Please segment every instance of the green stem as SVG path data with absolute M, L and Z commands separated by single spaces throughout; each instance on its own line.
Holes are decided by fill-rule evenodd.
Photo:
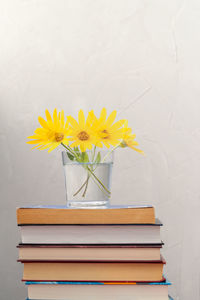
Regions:
M 93 177 L 94 175 L 94 177 L 99 183 L 106 191 L 108 194 L 112 194 L 111 193 L 105 186 L 98 178 L 90 169 L 89 167 L 87 168 L 89 172 L 90 172 Z
M 104 193 L 106 193 L 102 190 L 104 189 L 110 196 L 111 193 L 99 179 L 87 165 L 82 164 L 83 167 L 88 170 L 89 173 L 93 176 L 92 178 L 93 180 Z M 80 159 L 79 158 L 74 151 L 62 143 L 60 144 L 71 153 L 76 158 L 77 162 L 81 163 Z M 80 188 L 74 195 L 78 195 L 76 194 L 79 193 L 84 186 L 88 184 L 88 182 L 89 178 L 86 179 L 86 180 Z M 102 162 L 104 162 L 107 156 L 111 154 L 119 145 L 118 145 L 112 149 L 104 158 Z M 103 187 L 103 189 L 100 187 L 101 186 Z M 96 183 L 98 182 L 99 184 Z M 95 177 L 95 181 L 94 179 Z M 95 149 L 96 151 L 96 148 Z M 100 183 L 100 186 L 99 185 Z
M 78 157 L 77 157 L 75 152 L 71 149 L 69 148 L 71 147 L 67 147 L 65 144 L 61 143 L 61 145 L 65 148 L 72 154 L 76 157 L 77 161 L 79 161 Z
M 77 191 L 77 192 L 74 193 L 73 196 L 76 196 L 82 189 L 86 184 L 87 182 L 87 178 L 84 183 L 82 185 Z
M 88 172 L 85 188 L 84 191 L 82 195 L 82 197 L 86 197 L 85 196 L 88 186 L 88 184 L 90 176 Z
M 109 198 L 110 196 L 110 195 L 106 193 L 106 192 L 101 185 L 100 186 L 96 180 L 95 182 L 95 180 L 92 176 L 91 178 L 93 181 L 99 188 L 105 196 Z
M 110 151 L 106 154 L 102 160 L 101 164 L 102 163 L 103 163 L 106 159 L 113 151 L 119 147 L 119 144 L 117 145 Z

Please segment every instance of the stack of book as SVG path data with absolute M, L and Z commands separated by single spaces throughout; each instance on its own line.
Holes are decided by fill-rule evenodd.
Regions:
M 17 221 L 21 231 L 21 242 L 18 246 L 19 250 L 19 261 L 24 264 L 23 280 L 28 288 L 28 299 L 34 300 L 38 299 L 95 300 L 168 300 L 168 287 L 169 283 L 163 275 L 163 268 L 165 261 L 159 252 L 163 245 L 160 235 L 161 222 L 155 218 L 154 208 L 150 206 L 137 206 L 119 207 L 115 206 L 105 209 L 86 209 L 46 206 L 17 208 Z

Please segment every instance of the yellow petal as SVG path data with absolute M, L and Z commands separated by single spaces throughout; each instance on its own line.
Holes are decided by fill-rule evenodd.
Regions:
M 139 145 L 139 143 L 133 140 L 127 140 L 127 143 L 129 143 L 134 146 L 135 144 L 135 146 Z
M 79 127 L 78 123 L 77 122 L 72 116 L 68 116 L 68 121 L 74 128 L 75 129 Z
M 134 140 L 136 136 L 136 134 L 129 134 L 125 133 L 127 134 L 127 138 Z
M 85 144 L 83 142 L 82 144 L 81 142 L 80 147 L 81 152 L 85 152 L 86 150 Z
M 57 109 L 54 109 L 53 116 L 54 123 L 57 123 L 57 118 L 58 120 L 57 113 Z
M 144 151 L 141 150 L 135 147 L 130 145 L 129 147 L 134 150 L 142 154 L 144 154 Z
M 78 117 L 80 127 L 82 127 L 82 129 L 85 125 L 85 119 L 83 110 L 79 110 Z
M 69 146 L 73 148 L 74 147 L 78 147 L 80 143 L 81 142 L 74 141 L 76 142 L 74 142 Z
M 103 140 L 104 145 L 108 148 L 110 148 L 110 144 L 105 140 Z
M 86 126 L 89 126 L 93 124 L 97 119 L 95 115 L 93 110 L 91 110 L 88 114 L 88 116 L 86 122 Z
M 103 146 L 101 142 L 97 140 L 94 142 L 95 147 L 96 146 L 102 148 Z
M 49 129 L 47 122 L 41 117 L 39 115 L 38 120 L 39 122 L 42 127 L 46 129 Z
M 103 108 L 101 111 L 101 112 L 99 120 L 101 122 L 105 122 L 106 118 L 106 113 L 107 115 L 106 110 L 106 108 Z
M 87 143 L 86 148 L 87 146 L 87 149 L 91 150 L 92 148 L 92 144 L 91 143 Z
M 69 125 L 69 119 L 68 116 L 65 124 L 65 129 L 68 129 Z
M 110 126 L 114 121 L 116 117 L 116 115 L 117 113 L 115 109 L 113 112 L 112 111 L 108 118 L 106 122 L 107 126 Z
M 44 145 L 42 144 L 44 143 L 38 143 L 37 145 L 31 148 L 32 149 L 38 148 Z
M 37 144 L 42 141 L 40 140 L 36 139 L 38 140 L 34 140 L 26 142 L 28 144 Z
M 54 143 L 53 146 L 52 145 L 48 151 L 49 153 L 54 150 L 54 149 L 60 145 L 60 141 L 59 143 Z
M 36 149 L 40 150 L 44 150 L 44 147 L 39 145 Z M 32 147 L 32 149 L 33 149 L 33 148 Z
M 63 144 L 68 145 L 69 143 L 69 139 L 63 139 L 62 142 Z
M 64 110 L 62 110 L 61 113 L 61 118 L 60 118 L 62 129 L 64 126 Z
M 48 110 L 46 109 L 45 113 L 46 115 L 47 121 L 52 122 L 52 119 L 50 114 Z
M 124 126 L 127 127 L 128 127 L 128 120 L 126 118 L 124 121 Z
M 52 143 L 47 143 L 49 144 L 43 145 L 38 149 L 43 150 L 44 150 L 51 147 L 52 145 Z
M 33 132 L 37 135 L 46 135 L 47 130 L 43 128 L 38 128 Z
M 120 128 L 124 125 L 124 120 L 120 120 L 118 121 L 114 124 L 111 126 L 112 131 L 113 130 L 116 130 Z
M 109 140 L 109 143 L 114 147 L 119 144 L 120 144 L 119 140 Z

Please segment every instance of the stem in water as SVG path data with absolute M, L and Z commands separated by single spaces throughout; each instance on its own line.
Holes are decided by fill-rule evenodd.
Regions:
M 86 183 L 85 185 L 85 189 L 82 195 L 82 197 L 86 197 L 85 196 L 88 186 L 88 184 L 90 176 L 88 172 Z

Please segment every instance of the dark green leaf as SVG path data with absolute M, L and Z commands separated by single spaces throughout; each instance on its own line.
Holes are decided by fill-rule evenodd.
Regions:
M 69 159 L 73 161 L 74 160 L 74 156 L 69 152 L 67 152 L 67 155 Z

